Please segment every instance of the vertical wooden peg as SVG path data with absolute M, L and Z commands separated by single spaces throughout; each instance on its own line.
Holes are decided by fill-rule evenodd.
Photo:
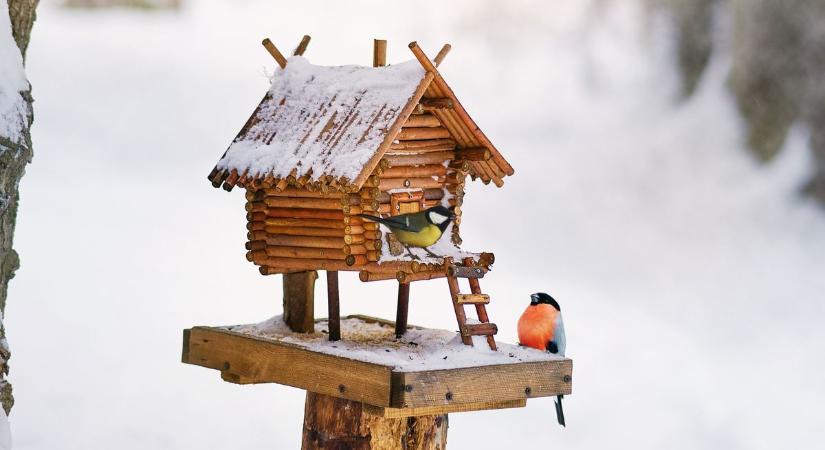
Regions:
M 397 338 L 399 338 L 406 332 L 408 315 L 410 284 L 408 283 L 399 283 L 396 321 L 395 332 Z
M 382 67 L 386 66 L 386 51 L 387 41 L 383 40 L 375 39 L 374 42 L 373 67 Z
M 334 341 L 340 340 L 341 336 L 340 331 L 340 315 L 339 298 L 338 275 L 338 271 L 327 271 L 328 312 L 329 340 Z

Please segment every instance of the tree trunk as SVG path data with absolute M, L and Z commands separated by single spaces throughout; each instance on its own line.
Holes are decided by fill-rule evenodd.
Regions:
M 32 153 L 30 126 L 33 120 L 31 91 L 29 87 L 20 93 L 24 106 L 25 114 L 21 136 L 0 136 L 0 319 L 5 309 L 9 282 L 19 266 L 19 258 L 12 246 L 19 198 L 18 185 L 25 172 L 25 166 L 31 161 Z M 35 19 L 35 9 L 39 0 L 9 0 L 8 8 L 13 38 L 23 57 L 28 46 L 32 25 Z M 5 329 L 0 321 L 0 401 L 7 414 L 13 405 L 13 399 L 11 385 L 6 379 L 9 369 L 7 362 L 10 356 L 9 348 L 5 340 Z M 4 65 L 12 62 L 3 61 Z M 0 40 L 7 38 L 0 36 Z
M 400 418 L 384 418 L 371 415 L 363 410 L 361 403 L 314 393 L 307 391 L 302 443 L 302 450 L 446 450 L 448 419 L 447 415 Z

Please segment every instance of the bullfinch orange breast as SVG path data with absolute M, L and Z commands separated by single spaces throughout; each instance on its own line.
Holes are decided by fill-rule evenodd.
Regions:
M 559 304 L 554 298 L 545 293 L 536 293 L 531 295 L 531 302 L 520 318 L 518 324 L 518 333 L 520 344 L 559 355 L 564 357 L 566 348 L 566 337 Z M 557 416 L 560 425 L 565 426 L 565 421 L 562 406 L 562 396 L 558 396 L 555 403 Z

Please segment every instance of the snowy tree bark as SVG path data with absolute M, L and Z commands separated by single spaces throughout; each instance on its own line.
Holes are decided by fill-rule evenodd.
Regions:
M 25 167 L 32 159 L 32 150 L 30 128 L 33 119 L 31 90 L 28 86 L 19 92 L 22 108 L 22 116 L 19 130 L 12 127 L 0 127 L 0 318 L 5 310 L 9 282 L 19 266 L 19 258 L 13 247 L 13 238 L 15 227 L 19 196 L 18 188 L 20 180 L 25 172 Z M 7 4 L 12 36 L 22 57 L 28 45 L 38 0 L 9 0 Z M 13 399 L 11 385 L 6 378 L 9 372 L 8 361 L 10 354 L 5 338 L 5 329 L 0 321 L 0 401 L 7 414 L 13 405 Z M 11 61 L 3 60 L 0 64 L 11 64 Z M 0 116 L 1 120 L 9 120 L 9 117 Z M 15 93 L 6 92 L 7 97 Z M 0 40 L 8 38 L 0 35 Z M 7 0 L 0 0 L 1 5 Z

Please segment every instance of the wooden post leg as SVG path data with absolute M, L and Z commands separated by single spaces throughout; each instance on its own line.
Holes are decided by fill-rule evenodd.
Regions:
M 338 276 L 338 271 L 327 271 L 328 310 L 329 338 L 330 341 L 335 341 L 340 340 L 340 316 L 339 299 Z
M 289 273 L 283 275 L 283 320 L 292 331 L 302 333 L 310 333 L 314 332 L 314 288 L 318 275 L 316 271 L 308 271 L 306 272 Z
M 396 337 L 401 337 L 406 332 L 408 315 L 410 284 L 408 283 L 399 283 L 397 306 L 396 326 L 395 331 Z
M 371 415 L 364 411 L 361 403 L 314 393 L 307 391 L 303 429 L 302 450 L 398 450 L 405 449 L 428 450 L 445 450 L 447 442 L 448 416 L 444 415 L 401 418 L 384 418 Z

